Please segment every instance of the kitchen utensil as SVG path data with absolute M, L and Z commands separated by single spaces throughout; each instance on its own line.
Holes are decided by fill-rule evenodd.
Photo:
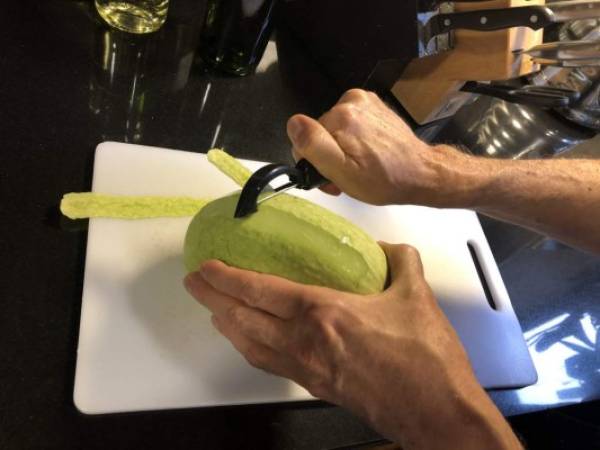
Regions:
M 206 9 L 206 16 L 199 44 L 199 55 L 203 62 L 210 67 L 233 75 L 244 76 L 253 73 L 260 61 L 263 55 L 273 28 L 276 0 L 260 0 L 256 1 L 238 0 L 209 0 Z
M 257 211 L 257 205 L 284 192 L 293 188 L 308 190 L 324 184 L 327 180 L 320 174 L 316 168 L 305 159 L 300 159 L 295 167 L 284 164 L 270 164 L 261 168 L 253 174 L 243 187 L 234 215 L 237 218 L 241 218 Z M 269 186 L 269 183 L 282 175 L 287 175 L 289 178 L 289 182 L 274 189 L 267 195 L 259 197 L 263 190 Z
M 515 51 L 516 54 L 523 55 L 527 55 L 534 58 L 553 60 L 589 60 L 600 59 L 600 41 L 593 41 L 580 40 L 576 41 L 564 41 L 548 42 L 526 49 Z
M 591 132 L 600 130 L 599 84 L 600 76 L 600 66 L 565 67 L 546 65 L 541 70 L 529 78 L 530 82 L 537 85 L 546 85 L 573 89 L 580 93 L 580 100 L 568 108 L 561 108 L 554 111 L 566 119 L 568 123 L 578 124 Z M 569 22 L 560 27 L 557 34 L 561 42 L 574 41 L 598 41 L 600 37 L 600 21 L 588 19 Z
M 516 86 L 497 84 L 492 84 L 469 81 L 461 88 L 461 91 L 491 96 L 497 98 L 510 102 L 545 108 L 567 107 L 579 98 L 579 94 L 573 90 L 543 86 L 528 85 L 522 86 Z
M 212 326 L 209 313 L 186 293 L 181 281 L 185 273 L 182 258 L 183 238 L 191 218 L 136 220 L 90 219 L 89 224 L 74 393 L 75 406 L 87 414 L 222 405 L 311 400 L 309 393 L 292 382 L 252 368 Z M 439 302 L 464 344 L 478 380 L 486 387 L 517 387 L 535 382 L 536 374 L 520 328 L 490 249 L 475 213 L 464 210 L 448 210 L 411 206 L 370 206 L 344 196 L 333 197 L 313 189 L 298 194 L 338 213 L 369 232 L 375 239 L 412 244 L 420 250 L 426 276 Z M 108 142 L 98 146 L 95 157 L 92 190 L 109 194 L 188 196 L 217 199 L 238 187 L 209 163 L 203 154 Z M 264 164 L 254 161 L 241 161 L 254 171 Z
M 436 40 L 436 51 L 444 50 L 452 47 L 452 30 L 462 29 L 482 31 L 491 31 L 515 27 L 527 27 L 534 30 L 543 28 L 553 23 L 563 22 L 578 19 L 600 17 L 600 0 L 582 1 L 578 0 L 557 2 L 547 4 L 506 8 L 477 10 L 473 11 L 442 13 L 432 15 L 423 26 L 419 27 L 420 39 L 426 49 L 430 49 L 430 42 L 436 36 L 445 35 Z
M 600 59 L 592 58 L 594 59 L 578 59 L 568 60 L 554 59 L 532 58 L 532 61 L 537 64 L 544 66 L 552 66 L 566 68 L 589 67 L 595 67 L 600 66 Z

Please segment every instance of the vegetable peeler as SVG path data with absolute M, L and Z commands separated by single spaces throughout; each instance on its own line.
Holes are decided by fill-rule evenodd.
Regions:
M 294 167 L 286 164 L 269 164 L 254 172 L 245 184 L 241 192 L 234 215 L 235 218 L 242 218 L 257 211 L 257 205 L 292 188 L 308 190 L 318 187 L 328 182 L 318 171 L 312 164 L 305 159 L 301 159 Z M 269 185 L 270 182 L 282 175 L 288 175 L 289 182 L 273 189 Z M 267 188 L 270 193 L 259 198 L 260 194 Z

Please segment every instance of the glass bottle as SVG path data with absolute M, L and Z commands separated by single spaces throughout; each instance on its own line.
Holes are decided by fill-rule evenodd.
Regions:
M 130 33 L 143 34 L 157 31 L 163 24 L 166 20 L 169 0 L 95 0 L 95 5 L 98 12 L 103 19 L 110 25 L 116 28 Z
M 199 49 L 199 55 L 202 61 L 208 66 L 234 75 L 243 76 L 253 72 L 261 59 L 272 31 L 274 10 L 277 0 L 209 0 Z

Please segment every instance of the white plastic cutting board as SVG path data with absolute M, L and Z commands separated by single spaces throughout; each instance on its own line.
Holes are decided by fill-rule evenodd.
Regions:
M 91 414 L 204 406 L 305 400 L 312 398 L 306 391 L 293 383 L 250 367 L 228 342 L 214 331 L 207 311 L 193 300 L 183 288 L 182 242 L 190 218 L 128 221 L 108 219 L 91 219 L 89 226 L 74 396 L 75 405 L 83 412 Z M 295 192 L 345 216 L 380 240 L 410 243 L 420 250 L 425 266 L 426 277 L 467 350 L 478 378 L 485 387 L 514 387 L 535 383 L 536 374 L 506 291 L 476 215 L 465 210 L 439 210 L 413 206 L 375 207 L 363 204 L 346 197 L 331 197 L 316 191 Z M 99 145 L 96 152 L 92 191 L 110 194 L 146 195 L 183 195 L 214 199 L 238 188 L 208 162 L 205 155 L 164 149 L 108 142 Z M 468 241 L 475 247 L 497 309 L 493 310 L 489 305 L 467 246 Z M 259 162 L 243 161 L 254 170 L 260 166 Z

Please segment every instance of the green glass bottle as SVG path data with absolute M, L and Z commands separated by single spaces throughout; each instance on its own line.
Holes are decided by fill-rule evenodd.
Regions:
M 209 0 L 199 48 L 199 56 L 208 67 L 214 68 L 233 75 L 244 76 L 253 72 L 261 59 L 272 31 L 274 10 L 277 0 Z

